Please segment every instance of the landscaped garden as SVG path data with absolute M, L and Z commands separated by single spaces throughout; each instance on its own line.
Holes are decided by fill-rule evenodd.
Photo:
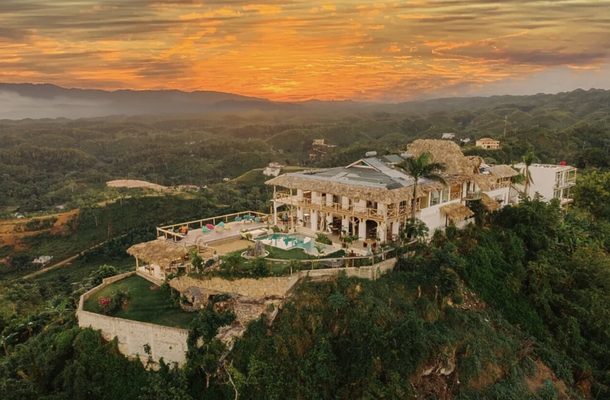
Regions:
M 175 306 L 169 291 L 165 290 L 138 276 L 131 276 L 106 286 L 84 302 L 84 310 L 102 314 L 106 311 L 109 316 L 173 327 L 188 328 L 191 321 L 197 314 L 183 311 L 179 306 Z M 109 309 L 113 301 L 119 305 L 113 310 Z

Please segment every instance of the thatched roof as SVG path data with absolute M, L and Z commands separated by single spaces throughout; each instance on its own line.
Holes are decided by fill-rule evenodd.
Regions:
M 322 180 L 311 179 L 292 175 L 285 174 L 272 179 L 266 182 L 267 185 L 275 185 L 293 189 L 304 189 L 314 191 L 346 196 L 355 199 L 361 199 L 369 201 L 375 201 L 388 204 L 411 200 L 413 191 L 413 187 L 406 187 L 389 190 L 385 188 L 381 188 Z M 421 184 L 419 192 L 424 194 L 422 185 Z
M 488 211 L 492 211 L 492 212 L 497 210 L 501 207 L 499 203 L 491 198 L 491 197 L 484 193 L 481 196 L 481 201 L 482 203 Z
M 183 246 L 162 240 L 155 240 L 138 244 L 131 247 L 127 250 L 127 253 L 144 261 L 150 264 L 155 264 L 164 267 L 169 267 L 175 261 L 183 260 L 188 254 L 187 249 Z
M 266 182 L 267 185 L 273 185 L 293 189 L 300 189 L 346 196 L 351 198 L 390 204 L 406 201 L 410 202 L 413 196 L 413 188 L 405 183 L 402 187 L 390 188 L 379 185 L 361 184 L 357 182 L 342 182 L 338 179 L 317 179 L 315 174 L 309 174 L 303 172 L 280 175 Z M 452 141 L 440 140 L 416 140 L 408 148 L 407 153 L 417 156 L 428 151 L 432 154 L 434 161 L 445 165 L 446 170 L 442 175 L 449 186 L 471 181 L 475 183 L 483 190 L 490 190 L 492 185 L 499 177 L 491 174 L 480 174 L 479 170 L 484 160 L 477 156 L 464 156 L 459 146 Z M 436 182 L 431 182 L 423 179 L 419 182 L 417 196 L 421 197 L 429 192 L 441 189 L 445 186 Z M 497 169 L 498 174 L 506 174 L 510 167 L 503 166 Z M 325 171 L 334 171 L 330 170 L 316 170 L 319 175 Z M 409 179 L 405 172 L 405 177 Z
M 459 146 L 455 143 L 451 141 L 441 140 L 417 140 L 408 146 L 407 153 L 412 154 L 417 157 L 423 153 L 428 152 L 432 154 L 434 162 L 441 163 L 445 165 L 446 170 L 444 174 L 448 176 L 454 175 L 457 176 L 471 176 L 478 173 L 478 169 L 483 161 L 479 156 L 464 156 Z
M 446 215 L 451 221 L 456 222 L 463 220 L 472 216 L 474 213 L 470 208 L 458 202 L 459 203 L 452 203 L 441 207 L 440 211 Z
M 490 173 L 490 174 L 497 178 L 506 178 L 515 176 L 519 174 L 516 170 L 507 165 L 495 165 L 497 166 L 492 166 L 487 169 Z

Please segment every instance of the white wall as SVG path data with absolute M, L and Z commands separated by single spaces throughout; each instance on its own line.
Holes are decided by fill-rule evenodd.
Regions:
M 446 226 L 446 215 L 440 212 L 440 208 L 447 205 L 454 203 L 459 203 L 462 201 L 458 199 L 437 205 L 428 207 L 421 210 L 416 216 L 427 225 L 431 234 L 437 229 L 444 229 Z
M 500 204 L 503 206 L 509 204 L 510 196 L 510 187 L 507 187 L 498 189 L 495 190 L 483 192 L 486 194 L 491 198 L 494 199 L 498 196 L 502 196 L 503 202 Z

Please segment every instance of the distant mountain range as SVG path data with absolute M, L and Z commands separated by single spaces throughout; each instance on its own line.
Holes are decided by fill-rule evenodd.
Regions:
M 334 111 L 332 110 L 383 112 L 414 114 L 498 108 L 507 108 L 525 111 L 543 107 L 545 111 L 558 110 L 574 113 L 581 117 L 591 113 L 607 115 L 610 104 L 610 91 L 597 89 L 583 90 L 554 94 L 540 94 L 528 96 L 504 96 L 451 98 L 415 101 L 392 104 L 370 103 L 363 103 L 351 101 L 327 101 L 313 100 L 301 102 L 276 102 L 266 99 L 212 91 L 202 91 L 186 92 L 175 90 L 146 90 L 142 91 L 126 90 L 112 91 L 64 88 L 50 84 L 10 84 L 0 83 L 0 119 L 83 118 L 123 115 L 127 116 L 148 115 L 156 116 L 186 114 L 202 114 L 216 112 L 255 111 Z
M 97 117 L 113 115 L 156 115 L 191 114 L 226 111 L 269 110 L 286 110 L 298 108 L 298 104 L 273 102 L 266 99 L 244 96 L 228 93 L 209 91 L 184 92 L 176 90 L 147 90 L 143 91 L 123 90 L 116 91 L 69 89 L 49 84 L 8 84 L 0 83 L 0 119 L 49 118 L 70 118 Z

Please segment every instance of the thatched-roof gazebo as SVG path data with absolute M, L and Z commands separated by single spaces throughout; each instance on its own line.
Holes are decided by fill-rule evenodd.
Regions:
M 440 211 L 446 215 L 449 220 L 455 223 L 471 217 L 475 213 L 471 209 L 464 205 L 460 203 L 452 203 L 447 205 L 440 208 Z
M 162 240 L 154 240 L 152 241 L 146 242 L 134 245 L 127 250 L 127 253 L 135 257 L 136 257 L 136 264 L 139 268 L 139 259 L 152 265 L 157 265 L 163 269 L 171 267 L 174 263 L 184 261 L 189 251 L 183 246 Z

